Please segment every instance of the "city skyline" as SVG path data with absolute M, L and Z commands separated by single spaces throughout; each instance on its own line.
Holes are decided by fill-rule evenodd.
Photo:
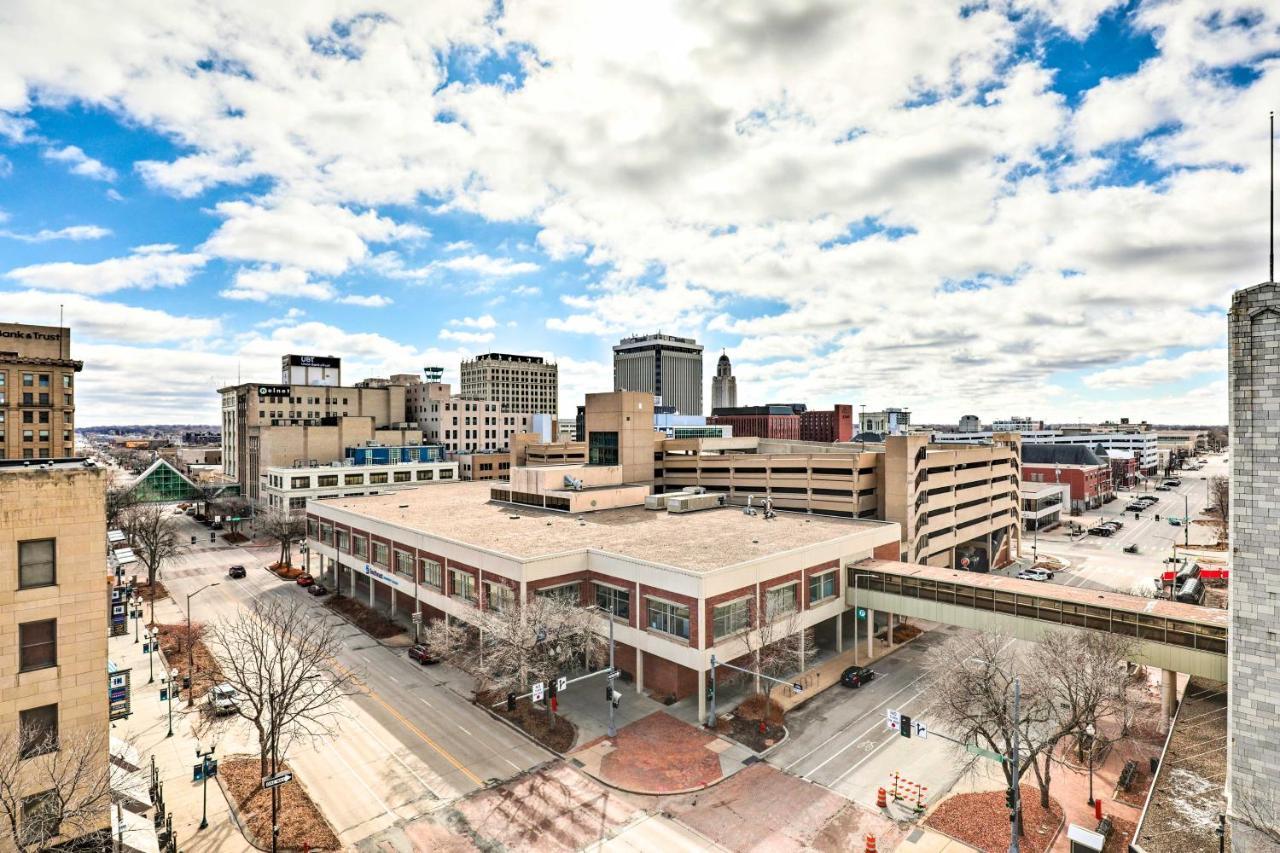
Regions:
M 1203 4 L 1027 4 L 925 11 L 805 5 L 784 13 L 750 9 L 724 15 L 652 6 L 643 11 L 451 5 L 449 17 L 407 9 L 334 19 L 321 10 L 222 10 L 215 27 L 186 7 L 59 16 L 41 4 L 9 4 L 0 23 L 0 320 L 71 327 L 85 365 L 77 425 L 138 421 L 217 423 L 219 386 L 273 378 L 283 352 L 341 355 L 352 379 L 441 365 L 456 388 L 459 361 L 490 350 L 546 356 L 560 365 L 560 413 L 611 385 L 610 348 L 628 334 L 683 334 L 732 359 L 743 406 L 777 399 L 908 407 L 920 423 L 1027 411 L 1054 423 L 1127 418 L 1167 423 L 1226 423 L 1225 315 L 1231 292 L 1265 277 L 1267 91 L 1275 91 L 1276 22 Z

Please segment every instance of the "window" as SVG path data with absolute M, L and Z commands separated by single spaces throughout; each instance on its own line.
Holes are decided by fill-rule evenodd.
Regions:
M 319 525 L 319 540 L 324 544 L 328 545 L 332 544 L 332 525 L 328 523 L 321 521 Z
M 596 432 L 592 431 L 589 436 L 589 449 L 588 460 L 589 464 L 610 465 L 617 465 L 619 457 L 618 452 L 618 432 Z
M 309 488 L 310 484 L 310 476 L 305 476 L 303 477 L 291 477 L 291 489 Z
M 797 609 L 797 586 L 795 583 L 766 590 L 766 614 L 770 621 L 780 616 L 793 612 Z
M 355 485 L 364 485 L 364 474 L 344 474 L 344 485 L 350 486 Z
M 454 475 L 453 469 L 441 469 L 439 472 L 439 479 L 452 479 Z
M 57 790 L 53 789 L 22 798 L 22 811 L 20 827 L 22 844 L 32 844 L 47 841 L 57 836 L 60 832 L 61 812 Z
M 612 613 L 616 616 L 625 619 L 629 619 L 630 590 L 594 583 L 596 604 L 604 610 Z
M 394 569 L 395 573 L 412 578 L 414 574 L 414 559 L 413 554 L 397 549 L 395 551 L 395 562 Z
M 386 472 L 381 472 L 379 473 L 374 473 L 370 474 L 369 481 L 370 484 L 386 484 L 388 481 L 388 476 Z
M 384 543 L 373 541 L 372 546 L 373 563 L 383 566 L 388 566 L 389 553 L 388 546 Z
M 750 626 L 749 597 L 715 606 L 713 613 L 713 620 L 714 638 L 718 639 L 732 635 L 744 630 Z
M 429 469 L 422 469 L 417 471 L 417 481 L 429 481 L 433 479 L 434 472 Z
M 320 475 L 317 479 L 317 487 L 337 487 L 339 479 L 337 474 L 332 475 Z
M 25 589 L 56 585 L 56 539 L 41 539 L 18 543 L 19 581 L 19 589 Z
M 515 596 L 513 590 L 501 583 L 484 581 L 486 608 L 493 611 L 501 612 L 510 611 L 514 607 Z
M 335 529 L 335 545 L 338 551 L 343 552 L 349 552 L 349 533 L 345 530 Z
M 536 595 L 544 597 L 555 598 L 565 602 L 575 604 L 580 601 L 580 585 L 577 581 L 572 583 L 544 588 L 536 590 Z
M 291 497 L 289 500 L 289 510 L 305 510 L 306 502 L 306 497 Z
M 19 671 L 24 672 L 56 666 L 57 661 L 56 650 L 56 619 L 44 620 L 19 624 Z
M 362 559 L 366 558 L 368 553 L 367 546 L 367 540 L 364 536 L 352 534 L 352 553 L 356 556 Z
M 313 539 L 317 538 L 318 527 L 316 519 L 312 518 L 307 520 L 308 536 Z
M 397 471 L 393 472 L 393 481 L 398 483 L 411 482 L 412 471 Z
M 422 573 L 422 583 L 427 586 L 437 589 L 442 589 L 442 567 L 440 563 L 434 560 L 423 558 L 420 562 Z
M 70 389 L 72 386 L 72 376 L 69 374 L 62 374 L 62 387 L 65 389 Z
M 30 442 L 34 440 L 34 432 L 31 430 L 23 430 L 23 442 Z
M 809 604 L 833 597 L 838 594 L 837 583 L 837 575 L 834 570 L 820 575 L 812 576 L 809 580 Z
M 21 759 L 27 759 L 58 750 L 58 704 L 51 704 L 21 711 L 19 715 L 19 749 Z
M 449 569 L 450 576 L 451 596 L 474 604 L 476 600 L 476 581 L 473 576 L 461 570 Z
M 39 387 L 46 388 L 50 386 L 50 374 L 40 374 L 38 377 L 38 383 Z
M 25 386 L 32 386 L 34 383 L 34 374 L 30 373 L 23 373 L 22 378 L 22 384 Z
M 647 602 L 647 624 L 650 629 L 676 636 L 688 640 L 690 632 L 689 615 L 689 607 L 666 602 L 650 598 Z

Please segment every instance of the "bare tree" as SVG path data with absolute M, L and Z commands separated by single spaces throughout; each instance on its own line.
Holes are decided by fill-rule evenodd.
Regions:
M 106 515 L 108 528 L 118 528 L 123 524 L 129 512 L 138 502 L 135 494 L 131 488 L 113 483 L 107 488 L 106 501 Z M 116 473 L 113 469 L 113 480 Z
M 294 541 L 306 535 L 306 518 L 302 513 L 276 508 L 272 508 L 261 520 L 261 528 L 270 537 L 278 542 L 280 546 L 279 562 L 281 566 L 291 567 L 292 547 Z
M 178 553 L 178 539 L 174 517 L 161 504 L 149 503 L 136 505 L 124 517 L 124 526 L 134 545 L 136 552 L 147 569 L 151 607 L 150 622 L 154 624 L 155 585 L 165 563 Z
M 1208 507 L 1214 513 L 1219 543 L 1225 543 L 1227 539 L 1230 516 L 1230 478 L 1222 475 L 1215 475 L 1209 479 L 1207 486 Z
M 1049 806 L 1051 777 L 1055 748 L 1065 737 L 1074 736 L 1081 761 L 1086 747 L 1093 755 L 1108 739 L 1100 724 L 1107 720 L 1119 720 L 1122 732 L 1128 723 L 1125 715 L 1128 678 L 1128 659 L 1132 653 L 1132 643 L 1124 636 L 1104 632 L 1061 630 L 1047 633 L 1030 653 L 1028 683 L 1031 693 L 1042 702 L 1047 718 L 1040 726 L 1045 747 L 1031 765 L 1040 790 L 1040 804 L 1046 810 Z M 1094 735 L 1086 735 L 1087 726 L 1093 726 Z
M 60 851 L 98 851 L 103 849 L 102 831 L 109 825 L 109 810 L 112 804 L 106 727 L 85 725 L 66 732 L 33 734 L 22 733 L 16 725 L 0 733 L 0 848 L 16 850 L 44 850 L 56 844 Z
M 214 515 L 222 516 L 229 532 L 234 535 L 238 535 L 240 525 L 251 509 L 251 504 L 247 498 L 232 495 L 219 498 L 210 505 L 210 512 Z
M 753 598 L 747 604 L 749 629 L 741 635 L 748 651 L 746 668 L 752 670 L 753 688 L 756 693 L 768 693 L 769 689 L 764 687 L 762 676 L 778 678 L 806 668 L 816 655 L 817 651 L 812 628 L 802 628 L 799 609 L 793 607 L 781 613 L 769 614 L 767 605 L 763 606 Z
M 1233 818 L 1243 823 L 1274 845 L 1280 846 L 1280 802 L 1273 797 L 1270 802 L 1264 800 L 1264 795 L 1250 792 L 1234 795 L 1232 803 L 1234 813 Z
M 343 713 L 339 699 L 360 692 L 358 676 L 334 660 L 343 648 L 340 635 L 332 625 L 317 620 L 312 609 L 299 600 L 284 601 L 256 599 L 250 608 L 239 610 L 232 620 L 214 625 L 207 644 L 222 670 L 222 678 L 236 690 L 235 713 L 249 722 L 256 732 L 262 774 L 266 776 L 295 739 L 332 736 Z
M 426 626 L 421 639 L 435 658 L 457 662 L 475 675 L 480 683 L 479 692 L 521 690 L 536 682 L 552 679 L 578 668 L 603 662 L 605 646 L 593 611 L 555 597 L 533 595 L 524 603 L 511 599 L 500 609 L 476 610 L 466 625 L 455 619 L 446 625 L 443 620 L 434 620 Z

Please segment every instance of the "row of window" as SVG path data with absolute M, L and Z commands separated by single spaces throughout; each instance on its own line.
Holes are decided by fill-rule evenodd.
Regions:
M 51 401 L 51 395 L 47 393 L 22 392 L 22 405 L 27 406 L 40 406 L 47 407 L 53 405 Z M 65 393 L 63 405 L 68 407 L 73 405 L 74 395 L 70 393 Z M 4 389 L 0 387 L 0 405 L 6 404 L 6 393 Z
M 51 374 L 25 372 L 21 373 L 21 385 L 26 387 L 50 388 L 52 383 Z M 72 388 L 72 374 L 62 374 L 62 388 L 67 389 Z M 5 371 L 0 371 L 0 387 L 4 387 L 7 383 Z
M 436 469 L 420 469 L 415 472 L 411 470 L 389 472 L 353 473 L 316 475 L 314 487 L 319 488 L 337 487 L 340 481 L 343 486 L 380 485 L 390 482 L 397 483 L 422 482 L 453 479 L 453 470 L 448 468 L 438 470 L 438 478 Z M 305 489 L 312 488 L 312 476 L 289 476 L 289 489 Z M 279 475 L 269 475 L 268 481 L 272 488 L 283 489 L 285 477 Z

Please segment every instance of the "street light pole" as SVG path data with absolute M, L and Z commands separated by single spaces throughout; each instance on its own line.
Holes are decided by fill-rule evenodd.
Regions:
M 172 718 L 172 704 L 175 680 L 179 672 L 177 668 L 170 668 L 166 696 L 168 704 L 168 731 L 166 737 L 172 737 L 173 733 Z
M 196 756 L 202 760 L 202 797 L 203 801 L 202 808 L 202 819 L 198 829 L 202 830 L 208 827 L 207 814 L 207 781 L 209 773 L 210 763 L 209 758 L 213 755 L 216 748 L 216 743 L 207 751 L 202 753 L 197 744 L 196 751 Z
M 188 690 L 188 708 L 193 707 L 194 679 L 193 648 L 194 644 L 191 632 L 191 599 L 207 588 L 218 585 L 218 582 L 213 582 L 187 595 L 186 600 L 186 612 L 187 630 L 186 642 L 188 650 L 188 676 L 190 683 Z
M 615 706 L 613 700 L 613 683 L 615 659 L 614 628 L 614 613 L 610 608 L 608 612 L 609 628 L 609 666 L 610 670 L 607 680 L 610 690 L 608 735 L 611 739 L 617 736 L 615 720 Z
M 1091 721 L 1086 727 L 1085 732 L 1089 739 L 1089 792 L 1087 801 L 1088 805 L 1093 806 L 1095 802 L 1093 794 L 1093 772 L 1094 750 L 1094 737 L 1097 731 Z
M 147 646 L 149 669 L 149 677 L 148 684 L 154 683 L 154 670 L 153 657 L 155 645 L 158 641 L 158 630 L 154 626 L 149 629 L 149 642 Z

